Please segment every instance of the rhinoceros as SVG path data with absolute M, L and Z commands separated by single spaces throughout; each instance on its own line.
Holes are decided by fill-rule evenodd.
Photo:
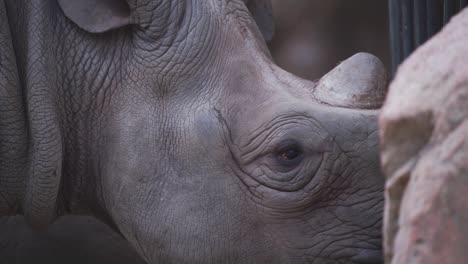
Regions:
M 69 215 L 61 217 L 46 229 L 37 230 L 30 227 L 22 216 L 13 216 L 0 218 L 0 263 L 5 264 L 124 264 L 142 264 L 146 263 L 128 243 L 119 234 L 90 216 L 82 216 Z
M 62 215 L 90 215 L 99 219 L 121 234 L 147 263 L 381 263 L 381 227 L 384 179 L 379 166 L 377 116 L 386 92 L 386 72 L 380 60 L 368 53 L 359 53 L 344 61 L 318 81 L 308 81 L 295 76 L 275 66 L 264 39 L 271 38 L 273 28 L 269 1 L 242 0 L 4 0 L 0 7 L 0 216 L 22 214 L 33 228 L 46 228 Z

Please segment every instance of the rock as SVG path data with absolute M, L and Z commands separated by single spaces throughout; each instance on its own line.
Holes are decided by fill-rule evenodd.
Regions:
M 384 221 L 384 235 L 385 263 L 412 263 L 437 264 L 464 263 L 468 261 L 468 31 L 468 8 L 458 15 L 437 35 L 411 55 L 398 70 L 396 77 L 390 86 L 389 92 L 380 117 L 381 160 L 383 170 L 387 178 L 385 194 L 386 198 Z

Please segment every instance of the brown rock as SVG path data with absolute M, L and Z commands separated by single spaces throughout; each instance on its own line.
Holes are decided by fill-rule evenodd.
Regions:
M 450 22 L 441 32 L 420 48 L 400 67 L 392 84 L 380 117 L 381 160 L 383 169 L 387 177 L 385 214 L 384 219 L 384 243 L 386 263 L 418 263 L 431 264 L 468 263 L 468 9 L 465 9 Z

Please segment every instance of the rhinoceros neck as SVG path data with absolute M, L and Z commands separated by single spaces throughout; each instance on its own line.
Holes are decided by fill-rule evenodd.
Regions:
M 0 70 L 0 215 L 13 214 L 24 214 L 30 224 L 37 227 L 42 227 L 49 224 L 62 214 L 73 213 L 73 208 L 79 208 L 80 213 L 87 210 L 80 203 L 85 200 L 91 204 L 92 195 L 84 195 L 89 188 L 82 187 L 88 184 L 86 159 L 82 158 L 88 154 L 86 146 L 93 143 L 87 141 L 86 134 L 82 133 L 90 124 L 85 117 L 89 111 L 82 103 L 86 99 L 80 91 L 84 85 L 78 81 L 72 81 L 66 66 L 70 64 L 69 58 L 64 58 L 64 54 L 73 56 L 65 51 L 71 44 L 58 41 L 65 33 L 58 33 L 64 28 L 56 27 L 64 18 L 54 14 L 57 10 L 55 4 L 49 1 L 34 0 L 30 1 L 22 0 L 18 1 L 8 0 L 5 7 L 0 2 L 0 19 L 10 20 L 0 24 L 6 27 L 0 31 L 0 40 L 7 39 L 6 43 L 11 45 L 0 45 L 0 53 L 10 57 L 11 67 L 7 73 Z M 5 32 L 10 32 L 8 37 L 1 36 Z M 2 95 L 4 86 L 6 97 Z M 51 22 L 50 18 L 58 21 Z
M 19 212 L 24 186 L 24 182 L 26 175 L 26 170 L 28 146 L 28 137 L 27 124 L 25 110 L 23 103 L 23 96 L 20 85 L 10 31 L 7 25 L 9 25 L 4 2 L 0 2 L 0 54 L 2 67 L 0 67 L 0 216 L 15 214 Z
M 21 130 L 12 131 L 16 138 L 16 147 L 22 150 L 16 154 L 22 162 L 15 165 L 16 171 L 6 176 L 1 175 L 2 179 L 9 176 L 22 184 L 16 199 L 16 203 L 12 206 L 16 213 L 23 213 L 32 225 L 39 227 L 46 225 L 53 221 L 57 215 L 57 196 L 61 182 L 63 155 L 62 150 L 63 136 L 62 138 L 61 105 L 54 85 L 57 74 L 51 70 L 50 56 L 47 55 L 51 47 L 46 47 L 44 40 L 49 36 L 50 31 L 45 20 L 48 16 L 46 10 L 51 10 L 47 3 L 36 0 L 32 1 L 3 1 L 0 8 L 8 14 L 1 19 L 9 19 L 3 25 L 9 28 L 9 42 L 12 46 L 12 61 L 16 69 L 9 74 L 16 74 L 16 84 L 17 98 L 13 98 L 13 104 L 18 105 L 17 117 L 21 119 Z
M 11 20 L 4 24 L 10 26 L 14 51 L 12 61 L 16 61 L 19 81 L 17 91 L 22 91 L 17 100 L 24 111 L 21 115 L 22 121 L 17 125 L 25 131 L 15 134 L 19 143 L 14 173 L 10 172 L 9 179 L 0 182 L 0 201 L 1 211 L 24 214 L 32 225 L 44 226 L 52 222 L 59 214 L 92 214 L 105 217 L 106 212 L 100 202 L 98 149 L 97 140 L 103 132 L 99 131 L 105 115 L 109 115 L 109 104 L 119 93 L 112 89 L 127 79 L 122 66 L 129 60 L 129 47 L 124 43 L 131 43 L 128 29 L 124 29 L 119 32 L 110 32 L 99 36 L 89 34 L 78 28 L 62 14 L 55 1 L 30 0 L 5 0 L 8 16 L 0 17 Z M 8 192 L 15 193 L 11 198 L 1 188 L 3 182 L 9 182 L 12 177 L 18 182 L 7 188 Z M 0 176 L 10 169 L 1 167 L 4 160 L 0 153 Z M 0 125 L 0 137 L 5 133 Z M 3 108 L 5 104 L 0 104 L 0 113 Z M 2 196 L 8 196 L 3 203 Z

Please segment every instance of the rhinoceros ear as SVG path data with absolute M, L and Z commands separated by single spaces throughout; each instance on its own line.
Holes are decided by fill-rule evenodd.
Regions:
M 96 33 L 101 33 L 130 24 L 130 8 L 125 0 L 58 0 L 58 2 L 65 15 L 77 25 L 81 28 L 89 32 Z
M 263 36 L 266 41 L 270 41 L 273 37 L 274 33 L 274 23 L 273 16 L 272 5 L 270 0 L 244 0 L 246 5 L 256 22 Z

